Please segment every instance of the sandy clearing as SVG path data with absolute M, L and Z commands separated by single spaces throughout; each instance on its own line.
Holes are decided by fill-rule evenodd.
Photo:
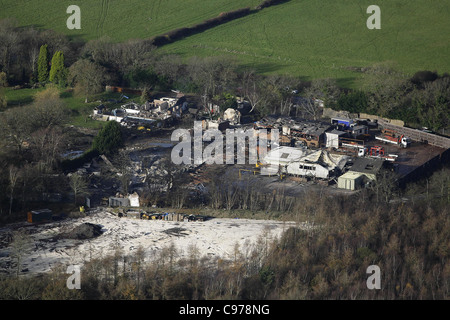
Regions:
M 295 222 L 283 222 L 266 220 L 214 218 L 203 222 L 180 222 L 157 220 L 141 220 L 126 218 L 119 218 L 104 211 L 100 211 L 84 218 L 73 220 L 68 220 L 32 227 L 31 237 L 33 241 L 23 263 L 23 269 L 27 269 L 27 274 L 48 272 L 58 264 L 67 265 L 76 264 L 80 265 L 93 258 L 101 258 L 112 254 L 118 245 L 125 254 L 132 253 L 140 246 L 144 249 L 146 260 L 151 260 L 160 250 L 173 244 L 177 250 L 178 258 L 186 258 L 190 251 L 189 247 L 194 246 L 198 249 L 201 255 L 217 256 L 223 259 L 232 259 L 236 243 L 241 248 L 253 245 L 262 235 L 269 241 L 279 237 L 289 226 L 294 226 Z M 87 222 L 101 225 L 103 234 L 97 238 L 86 240 L 63 239 L 55 240 L 54 237 L 64 231 L 68 231 L 81 224 Z M 0 271 L 7 271 L 11 260 L 9 256 L 10 248 L 0 248 Z

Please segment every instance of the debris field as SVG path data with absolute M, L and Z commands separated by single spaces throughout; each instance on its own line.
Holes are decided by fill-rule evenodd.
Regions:
M 145 261 L 157 259 L 159 251 L 172 245 L 177 249 L 177 258 L 187 258 L 192 247 L 196 247 L 202 256 L 213 256 L 223 259 L 232 259 L 237 244 L 242 250 L 250 247 L 263 237 L 270 242 L 281 236 L 282 232 L 288 228 L 297 225 L 293 222 L 285 222 L 281 221 L 225 218 L 214 218 L 199 222 L 131 219 L 124 217 L 120 218 L 105 211 L 100 210 L 85 217 L 73 220 L 69 219 L 50 223 L 31 225 L 23 223 L 23 229 L 29 236 L 30 240 L 23 257 L 22 274 L 35 274 L 48 272 L 57 266 L 81 265 L 91 259 L 104 257 L 114 254 L 114 250 L 118 247 L 131 254 L 141 246 L 145 253 Z M 4 241 L 0 241 L 0 273 L 10 273 L 14 268 L 14 260 L 11 247 L 11 238 L 5 236 L 12 233 L 13 229 L 2 228 L 2 233 L 5 237 Z

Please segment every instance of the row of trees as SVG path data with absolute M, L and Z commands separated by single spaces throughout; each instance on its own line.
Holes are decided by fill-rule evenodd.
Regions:
M 449 113 L 450 115 L 450 76 L 447 74 L 439 75 L 435 72 L 427 71 L 419 71 L 410 78 L 386 68 L 370 68 L 365 72 L 370 75 L 370 82 L 365 90 L 351 91 L 345 94 L 340 95 L 335 104 L 336 109 L 357 113 L 361 112 L 378 115 L 394 119 L 400 119 L 409 125 L 418 127 L 423 126 L 435 131 L 448 128 L 450 124 Z
M 20 28 L 16 20 L 7 18 L 0 20 L 0 57 L 0 70 L 6 73 L 8 77 L 8 81 L 10 85 L 15 85 L 27 83 L 34 83 L 38 81 L 37 77 L 38 73 L 38 61 L 40 54 L 42 45 L 47 45 L 48 62 L 51 62 L 50 57 L 53 57 L 58 50 L 64 53 L 64 62 L 67 67 L 76 61 L 79 55 L 79 51 L 84 43 L 74 40 L 70 41 L 68 37 L 50 30 L 39 30 L 34 27 L 28 27 Z M 48 68 L 49 64 L 45 66 Z
M 450 220 L 448 212 L 448 193 L 432 200 L 418 199 L 402 204 L 380 203 L 367 194 L 353 198 L 327 197 L 312 191 L 296 199 L 302 205 L 290 215 L 286 215 L 285 219 L 309 222 L 288 229 L 277 239 L 273 239 L 269 229 L 264 231 L 256 242 L 241 246 L 236 245 L 231 258 L 205 256 L 194 245 L 187 250 L 188 258 L 180 259 L 180 249 L 169 243 L 154 255 L 148 255 L 142 246 L 132 254 L 122 251 L 119 240 L 112 255 L 89 259 L 81 269 L 81 290 L 70 290 L 66 288 L 67 275 L 64 268 L 57 268 L 45 277 L 21 279 L 0 278 L 0 297 L 8 299 L 232 299 L 407 299 L 441 300 L 450 298 Z M 378 265 L 381 272 L 381 290 L 369 290 L 365 284 L 369 276 L 366 272 L 369 265 Z M 448 187 L 449 169 L 444 169 L 430 178 L 430 189 L 441 190 L 442 175 L 446 177 Z M 17 235 L 17 248 L 23 241 L 23 237 Z
M 51 87 L 37 93 L 32 104 L 8 109 L 1 114 L 0 123 L 2 129 L 0 133 L 0 142 L 1 150 L 0 155 L 1 171 L 0 186 L 1 192 L 0 200 L 2 213 L 6 211 L 10 214 L 15 209 L 26 207 L 28 202 L 39 198 L 44 192 L 54 192 L 63 186 L 64 182 L 53 175 L 58 169 L 60 154 L 66 149 L 67 136 L 63 127 L 67 120 L 67 114 L 64 109 L 64 104 L 56 87 Z M 3 205 L 8 199 L 8 207 Z
M 56 51 L 53 56 L 49 64 L 48 57 L 48 45 L 46 44 L 41 46 L 37 63 L 37 75 L 33 75 L 33 77 L 37 77 L 37 81 L 44 83 L 48 81 L 63 87 L 66 85 L 67 71 L 64 62 L 64 53 L 61 51 Z M 50 64 L 50 70 L 48 69 Z
M 76 92 L 88 99 L 92 95 L 103 90 L 105 84 L 133 87 L 149 91 L 162 91 L 174 89 L 198 94 L 201 99 L 200 103 L 205 107 L 213 103 L 227 107 L 230 100 L 226 97 L 237 96 L 245 97 L 250 103 L 252 110 L 259 115 L 274 114 L 296 115 L 316 119 L 320 118 L 320 110 L 312 99 L 324 100 L 326 106 L 339 110 L 371 113 L 386 117 L 400 119 L 413 126 L 424 126 L 436 131 L 448 128 L 449 124 L 450 86 L 450 79 L 447 74 L 439 75 L 435 72 L 419 71 L 412 77 L 408 77 L 387 67 L 377 66 L 364 69 L 364 73 L 370 81 L 360 90 L 344 90 L 338 87 L 335 79 L 320 79 L 307 82 L 295 77 L 281 75 L 265 76 L 258 74 L 255 70 L 243 68 L 233 59 L 223 57 L 191 58 L 186 61 L 175 55 L 160 55 L 151 40 L 131 40 L 121 43 L 115 43 L 106 37 L 84 43 L 69 41 L 67 37 L 50 31 L 41 31 L 31 28 L 18 28 L 13 20 L 7 19 L 0 21 L 0 39 L 3 45 L 0 49 L 0 70 L 6 74 L 6 81 L 0 82 L 0 88 L 6 84 L 42 82 L 49 81 L 63 86 L 68 85 L 76 88 Z M 294 99 L 299 95 L 305 99 L 300 103 Z M 4 104 L 4 95 L 0 93 L 0 102 Z

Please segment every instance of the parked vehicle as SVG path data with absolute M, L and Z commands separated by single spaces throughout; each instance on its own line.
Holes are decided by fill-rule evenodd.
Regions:
M 411 139 L 410 138 L 403 135 L 397 135 L 395 131 L 384 129 L 383 132 L 382 136 L 375 136 L 375 139 L 386 143 L 390 143 L 395 144 L 401 147 L 405 148 L 409 147 L 411 143 Z

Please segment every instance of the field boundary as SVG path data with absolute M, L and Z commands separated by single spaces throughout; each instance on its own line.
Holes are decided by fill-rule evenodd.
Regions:
M 266 8 L 291 1 L 289 0 L 265 0 L 255 7 L 253 8 L 247 7 L 220 13 L 217 17 L 211 18 L 190 27 L 185 27 L 172 30 L 161 35 L 155 36 L 149 39 L 154 46 L 159 47 L 198 33 L 211 29 L 219 25 L 256 13 Z

